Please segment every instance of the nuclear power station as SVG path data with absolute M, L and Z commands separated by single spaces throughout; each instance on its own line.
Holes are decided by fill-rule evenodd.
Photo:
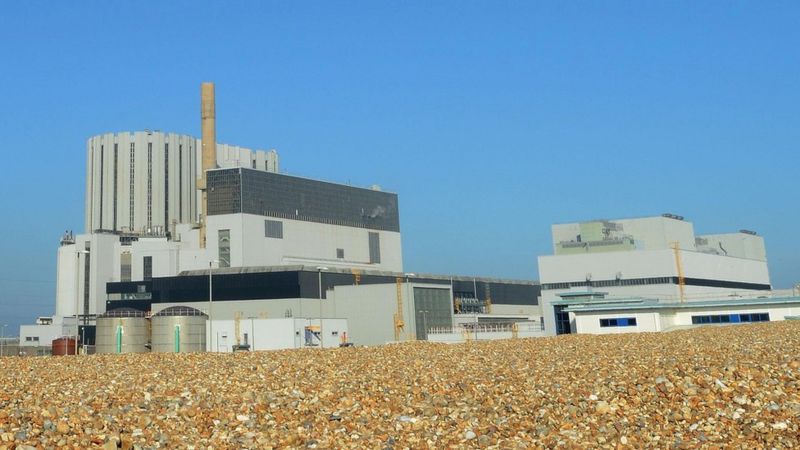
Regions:
M 552 226 L 554 255 L 539 257 L 539 282 L 407 271 L 403 262 L 399 196 L 377 186 L 361 187 L 281 174 L 277 151 L 245 148 L 217 142 L 214 84 L 202 83 L 200 99 L 201 138 L 157 131 L 109 133 L 87 139 L 85 227 L 83 234 L 64 233 L 57 251 L 57 285 L 54 315 L 20 327 L 21 344 L 35 353 L 112 353 L 263 350 L 287 348 L 373 345 L 410 340 L 452 342 L 574 333 L 609 333 L 670 330 L 693 326 L 781 320 L 800 316 L 798 292 L 772 290 L 763 238 L 751 231 L 696 236 L 692 223 L 674 214 L 633 219 L 597 220 Z

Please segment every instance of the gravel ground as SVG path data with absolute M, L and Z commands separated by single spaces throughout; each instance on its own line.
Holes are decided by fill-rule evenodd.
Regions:
M 412 343 L 376 347 L 225 354 L 166 354 L 7 358 L 0 360 L 0 449 L 116 447 L 129 448 L 459 448 L 463 447 L 512 448 L 550 447 L 655 448 L 783 448 L 800 446 L 800 322 L 772 323 L 705 328 L 660 334 L 584 335 L 447 345 Z

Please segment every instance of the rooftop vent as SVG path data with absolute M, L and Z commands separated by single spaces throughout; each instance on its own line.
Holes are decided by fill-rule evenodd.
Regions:
M 740 232 L 741 233 L 755 236 L 756 234 L 757 236 L 757 232 L 750 230 L 745 229 L 741 229 Z
M 666 213 L 662 214 L 662 217 L 683 221 L 684 219 L 684 217 L 682 216 L 669 213 Z

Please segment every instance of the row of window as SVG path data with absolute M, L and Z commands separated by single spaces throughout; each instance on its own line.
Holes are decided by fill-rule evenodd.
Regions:
M 600 319 L 600 327 L 615 327 L 636 326 L 637 322 L 636 318 L 630 317 L 632 318 L 614 318 Z
M 602 287 L 625 286 L 653 285 L 662 284 L 669 284 L 673 281 L 673 277 L 651 277 L 649 278 L 623 279 L 607 280 L 592 280 L 573 282 L 547 283 L 542 284 L 542 290 L 566 289 L 576 287 Z
M 39 337 L 37 336 L 27 336 L 26 339 L 27 342 L 37 342 L 39 341 Z
M 708 315 L 700 316 L 692 316 L 692 324 L 698 324 L 725 323 L 737 323 L 760 322 L 770 321 L 769 314 L 767 313 L 745 313 L 741 314 Z

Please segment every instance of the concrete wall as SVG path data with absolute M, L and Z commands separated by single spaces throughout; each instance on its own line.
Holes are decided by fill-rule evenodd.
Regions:
M 680 251 L 684 273 L 686 277 L 701 278 L 717 280 L 725 280 L 750 283 L 770 284 L 769 271 L 765 260 L 748 259 L 716 255 L 698 252 Z
M 753 259 L 765 262 L 767 258 L 765 245 L 763 237 L 740 232 L 738 233 L 713 234 L 697 236 L 698 242 L 698 251 L 741 258 Z
M 180 244 L 170 241 L 164 238 L 141 238 L 137 241 L 132 243 L 130 247 L 131 257 L 131 280 L 143 280 L 144 257 L 149 255 L 152 259 L 152 277 L 165 277 L 177 275 L 181 269 L 180 266 Z
M 76 235 L 74 244 L 59 246 L 57 256 L 56 315 L 61 316 L 75 316 L 76 298 L 80 314 L 85 314 L 93 315 L 105 312 L 106 290 L 106 282 L 117 281 L 119 274 L 119 237 L 111 234 Z M 78 252 L 85 251 L 87 241 L 89 245 L 89 309 L 84 312 L 85 274 L 85 262 L 87 254 Z
M 349 341 L 357 345 L 379 345 L 394 341 L 394 315 L 397 308 L 397 292 L 396 283 L 376 285 L 339 286 L 327 291 L 325 299 L 282 299 L 214 302 L 212 316 L 214 320 L 232 320 L 238 311 L 244 320 L 252 317 L 261 319 L 274 318 L 285 318 L 289 313 L 293 318 L 314 320 L 321 317 L 328 319 L 346 319 Z M 433 285 L 422 283 L 401 283 L 401 293 L 403 300 L 403 318 L 405 326 L 399 340 L 414 340 L 416 333 L 416 322 L 414 316 L 414 303 L 411 295 L 414 287 L 426 287 L 449 290 L 449 286 Z M 190 306 L 208 314 L 209 306 L 207 300 L 198 302 L 153 304 L 152 314 L 175 305 Z
M 200 140 L 191 136 L 159 132 L 140 131 L 136 132 L 108 133 L 91 137 L 87 141 L 85 217 L 86 233 L 98 229 L 139 232 L 158 227 L 169 230 L 173 221 L 180 223 L 197 222 L 199 194 L 196 188 L 196 181 L 201 171 Z M 277 153 L 273 151 L 252 150 L 227 144 L 217 144 L 217 163 L 219 167 L 245 167 L 274 172 L 279 170 Z M 151 195 L 148 202 L 148 188 Z
M 608 220 L 608 222 L 621 225 L 622 229 L 614 234 L 620 236 L 627 235 L 632 236 L 636 243 L 636 248 L 640 250 L 650 250 L 669 249 L 673 241 L 679 242 L 681 249 L 695 250 L 695 237 L 692 223 L 658 216 L 641 218 Z M 581 234 L 581 223 L 555 224 L 551 226 L 555 254 L 558 242 L 567 242 L 576 240 L 578 234 Z M 587 240 L 582 236 L 582 241 Z
M 77 259 L 75 245 L 66 245 L 59 247 L 57 251 L 56 284 L 56 297 L 55 314 L 61 317 L 75 315 L 76 311 L 75 297 L 77 289 L 76 259 Z
M 578 333 L 599 334 L 668 331 L 672 329 L 694 326 L 691 316 L 760 313 L 769 313 L 770 321 L 782 321 L 788 316 L 795 316 L 800 315 L 800 297 L 796 303 L 784 305 L 744 306 L 725 306 L 702 308 L 680 309 L 656 309 L 648 311 L 632 310 L 628 311 L 569 313 L 574 319 L 575 327 L 574 331 Z M 637 326 L 611 327 L 600 327 L 600 319 L 613 318 L 630 318 L 635 317 L 637 321 Z
M 197 155 L 196 139 L 192 136 L 169 133 L 139 131 L 134 133 L 109 133 L 88 138 L 87 145 L 86 210 L 86 233 L 97 229 L 141 231 L 154 227 L 167 227 L 172 220 L 187 222 L 194 220 L 196 213 L 195 181 L 197 176 L 194 163 Z M 150 202 L 148 207 L 148 184 L 151 193 Z M 114 206 L 116 202 L 116 224 L 114 220 Z M 167 145 L 169 157 L 165 159 Z M 116 145 L 116 168 L 114 151 Z M 166 201 L 169 205 L 165 214 Z M 134 211 L 131 217 L 131 205 Z M 165 173 L 169 174 L 168 181 Z
M 234 145 L 218 143 L 216 147 L 217 163 L 219 168 L 226 168 L 243 167 L 272 172 L 279 172 L 278 157 L 277 152 L 273 150 L 266 151 L 260 150 L 255 151 L 250 149 Z M 202 139 L 198 139 L 198 148 L 201 148 Z
M 579 314 L 571 313 L 571 317 L 574 317 L 574 332 L 589 334 L 614 334 L 640 332 L 652 332 L 661 331 L 661 322 L 659 313 L 645 311 L 643 312 L 617 312 L 597 314 Z M 600 327 L 600 319 L 610 319 L 612 318 L 635 318 L 638 325 L 632 326 L 610 327 Z
M 251 351 L 273 350 L 297 348 L 305 347 L 304 331 L 306 326 L 319 326 L 319 319 L 281 318 L 270 319 L 248 318 L 241 318 L 240 323 L 239 340 L 240 344 L 245 344 L 245 333 Z M 214 320 L 213 326 L 214 340 L 219 352 L 232 352 L 236 341 L 235 320 Z M 347 321 L 343 319 L 331 319 L 323 318 L 322 323 L 323 344 L 325 348 L 332 348 L 340 346 L 341 338 L 347 333 Z
M 248 214 L 210 215 L 208 222 L 208 250 L 215 260 L 218 256 L 218 232 L 222 229 L 230 229 L 231 245 L 231 259 L 230 263 L 231 267 L 288 265 L 323 265 L 327 267 L 340 267 L 403 272 L 401 233 L 277 218 L 271 218 Z M 369 259 L 369 232 L 376 232 L 380 234 L 381 263 L 370 264 Z M 265 237 L 265 220 L 275 220 L 283 223 L 283 239 Z M 337 249 L 344 249 L 344 259 L 337 258 Z
M 337 286 L 327 294 L 331 302 L 334 317 L 348 318 L 349 335 L 351 342 L 357 345 L 379 345 L 394 341 L 394 317 L 397 307 L 397 292 L 395 283 L 381 285 Z M 401 290 L 403 297 L 403 319 L 406 325 L 400 340 L 412 340 L 416 332 L 414 325 L 413 304 L 409 299 L 410 287 L 403 283 Z
M 31 347 L 51 347 L 53 340 L 63 336 L 74 336 L 74 320 L 71 327 L 67 324 L 62 323 L 45 325 L 21 325 L 19 333 L 20 346 Z
M 541 304 L 537 305 L 517 305 L 491 304 L 491 315 L 524 315 L 538 321 L 542 313 Z
M 701 315 L 711 315 L 757 313 L 769 313 L 770 317 L 770 321 L 784 321 L 786 316 L 796 316 L 800 315 L 800 298 L 797 303 L 786 305 L 764 305 L 763 307 L 755 306 L 749 306 L 740 308 L 732 307 L 707 308 L 686 310 L 677 310 L 672 313 L 672 326 L 685 326 L 692 325 L 692 316 Z

